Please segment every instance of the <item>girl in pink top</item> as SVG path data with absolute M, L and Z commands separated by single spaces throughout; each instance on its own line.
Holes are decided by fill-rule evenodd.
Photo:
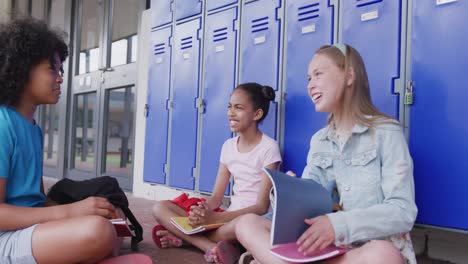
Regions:
M 275 91 L 270 87 L 260 85 L 256 83 L 246 83 L 238 86 L 231 95 L 228 107 L 227 115 L 229 120 L 231 131 L 239 135 L 230 139 L 223 144 L 218 172 L 213 192 L 210 198 L 191 207 L 189 218 L 192 225 L 222 222 L 228 223 L 216 230 L 198 235 L 186 235 L 170 224 L 170 218 L 176 216 L 186 216 L 186 211 L 177 205 L 169 201 L 158 201 L 153 208 L 153 214 L 156 220 L 161 226 L 161 230 L 156 232 L 156 244 L 160 244 L 162 248 L 182 246 L 182 241 L 192 244 L 205 252 L 205 259 L 209 262 L 229 264 L 235 262 L 239 256 L 238 247 L 229 241 L 236 241 L 234 227 L 238 216 L 250 213 L 261 215 L 267 213 L 269 206 L 269 192 L 271 188 L 271 183 L 267 176 L 262 173 L 263 168 L 277 169 L 282 160 L 277 142 L 260 131 L 257 125 L 267 116 L 270 103 L 275 97 Z M 225 212 L 214 212 L 221 204 L 227 186 L 232 175 L 234 181 L 233 192 L 231 199 L 231 204 Z

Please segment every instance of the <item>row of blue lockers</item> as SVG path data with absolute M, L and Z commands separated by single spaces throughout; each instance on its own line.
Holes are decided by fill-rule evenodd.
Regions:
M 144 180 L 151 183 L 166 184 L 171 187 L 211 193 L 217 172 L 221 146 L 226 139 L 232 136 L 226 116 L 229 95 L 236 84 L 254 81 L 277 89 L 277 101 L 272 103 L 268 117 L 261 126 L 262 131 L 282 142 L 283 168 L 300 173 L 305 165 L 310 137 L 326 123 L 326 115 L 315 112 L 306 90 L 306 69 L 314 51 L 322 45 L 340 41 L 354 46 L 363 56 L 368 72 L 373 101 L 379 109 L 408 125 L 409 146 L 414 162 L 416 200 L 419 210 L 417 223 L 468 231 L 468 200 L 463 190 L 468 187 L 468 118 L 464 115 L 468 110 L 468 73 L 468 51 L 466 47 L 468 35 L 468 2 L 459 0 L 344 0 L 338 1 L 320 0 L 261 0 L 247 1 L 227 0 L 152 0 L 151 58 L 148 89 Z

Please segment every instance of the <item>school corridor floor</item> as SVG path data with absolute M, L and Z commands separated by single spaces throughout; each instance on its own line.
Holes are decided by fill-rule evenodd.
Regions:
M 153 201 L 135 197 L 131 194 L 127 194 L 131 210 L 142 226 L 144 230 L 144 240 L 139 243 L 139 252 L 150 256 L 155 264 L 195 264 L 206 263 L 203 258 L 203 254 L 195 248 L 159 249 L 154 244 L 151 237 L 151 231 L 154 225 L 154 221 L 151 212 Z M 448 264 L 448 262 L 436 260 L 421 256 L 418 256 L 418 263 L 427 264 Z M 132 253 L 130 249 L 130 240 L 126 239 L 120 254 L 125 254 Z M 46 192 L 56 180 L 48 177 L 44 177 L 44 183 Z

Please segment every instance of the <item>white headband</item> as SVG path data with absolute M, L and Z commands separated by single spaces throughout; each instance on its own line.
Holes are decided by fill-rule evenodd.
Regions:
M 335 43 L 333 46 L 339 49 L 344 56 L 346 57 L 346 45 L 342 43 Z

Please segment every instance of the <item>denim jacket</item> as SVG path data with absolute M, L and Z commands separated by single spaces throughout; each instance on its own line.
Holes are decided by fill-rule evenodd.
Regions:
M 333 226 L 335 233 L 335 242 L 337 246 L 366 241 L 373 239 L 385 238 L 396 234 L 408 232 L 412 229 L 417 213 L 414 196 L 413 164 L 402 129 L 398 124 L 379 124 L 369 128 L 355 124 L 350 137 L 340 152 L 335 129 L 330 125 L 322 129 L 312 136 L 310 143 L 310 148 L 307 159 L 307 165 L 303 171 L 302 178 L 315 180 L 331 192 L 337 192 L 343 211 L 327 214 Z

